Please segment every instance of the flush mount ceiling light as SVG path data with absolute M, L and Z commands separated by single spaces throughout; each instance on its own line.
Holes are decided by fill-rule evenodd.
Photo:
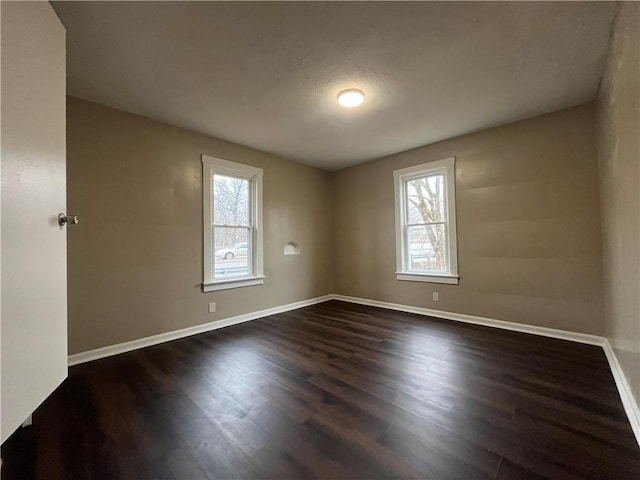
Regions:
M 361 90 L 355 89 L 348 89 L 340 92 L 337 98 L 340 105 L 347 108 L 352 108 L 358 106 L 363 102 L 364 98 L 364 94 Z

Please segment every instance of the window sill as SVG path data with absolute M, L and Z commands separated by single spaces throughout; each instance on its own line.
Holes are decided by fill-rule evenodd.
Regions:
M 241 277 L 230 279 L 212 281 L 203 283 L 202 286 L 203 292 L 208 292 L 229 289 L 258 285 L 264 284 L 265 275 L 260 275 L 262 276 Z
M 396 272 L 396 276 L 397 280 L 405 281 L 424 282 L 432 283 L 451 284 L 455 285 L 459 284 L 459 275 L 444 275 L 424 274 L 401 272 Z

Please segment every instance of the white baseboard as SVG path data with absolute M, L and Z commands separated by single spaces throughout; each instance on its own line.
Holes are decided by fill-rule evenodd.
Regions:
M 182 329 L 155 335 L 122 343 L 91 350 L 68 356 L 68 365 L 71 366 L 119 354 L 206 332 L 276 314 L 289 311 L 324 302 L 333 298 L 332 294 L 292 303 L 223 319 Z
M 603 348 L 611 369 L 626 413 L 628 417 L 637 441 L 640 446 L 640 409 L 635 401 L 628 383 L 609 341 L 604 337 L 544 327 L 522 324 L 482 317 L 367 299 L 336 294 L 331 294 L 245 314 L 191 327 L 75 354 L 68 357 L 69 366 L 75 365 L 198 334 L 257 319 L 317 304 L 330 300 L 337 300 L 364 305 L 417 314 L 472 324 L 531 334 L 599 346 Z
M 33 422 L 32 414 L 28 416 L 22 424 L 21 426 L 24 428 L 31 426 L 32 426 Z
M 481 317 L 386 302 L 335 294 L 327 295 L 232 317 L 130 341 L 74 354 L 68 357 L 68 364 L 71 366 L 110 356 L 214 330 L 264 317 L 297 309 L 331 300 L 339 300 L 347 302 L 418 314 L 462 322 L 527 333 L 594 345 L 604 346 L 606 341 L 604 337 L 528 325 Z
M 629 384 L 613 349 L 607 339 L 603 346 L 605 354 L 607 358 L 619 393 L 626 413 L 639 446 L 640 444 L 640 408 L 636 402 Z
M 333 299 L 359 304 L 389 309 L 399 311 L 424 315 L 466 323 L 485 326 L 548 337 L 593 345 L 603 346 L 606 340 L 604 337 L 544 327 L 535 326 L 470 315 L 430 309 L 380 301 L 340 295 L 332 295 Z

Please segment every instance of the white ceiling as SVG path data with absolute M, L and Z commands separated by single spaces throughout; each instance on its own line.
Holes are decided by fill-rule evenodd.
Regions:
M 53 5 L 68 31 L 68 94 L 246 145 L 328 170 L 333 170 L 448 138 L 586 102 L 596 97 L 616 4 L 605 2 L 513 2 L 509 3 L 449 2 L 57 2 Z M 365 104 L 351 111 L 337 105 L 336 94 L 349 86 L 365 90 Z

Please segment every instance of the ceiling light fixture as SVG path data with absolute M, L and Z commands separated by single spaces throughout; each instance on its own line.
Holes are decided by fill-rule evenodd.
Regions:
M 363 102 L 364 98 L 364 94 L 361 90 L 355 89 L 348 89 L 340 92 L 337 98 L 340 105 L 347 108 L 352 108 L 358 106 Z

